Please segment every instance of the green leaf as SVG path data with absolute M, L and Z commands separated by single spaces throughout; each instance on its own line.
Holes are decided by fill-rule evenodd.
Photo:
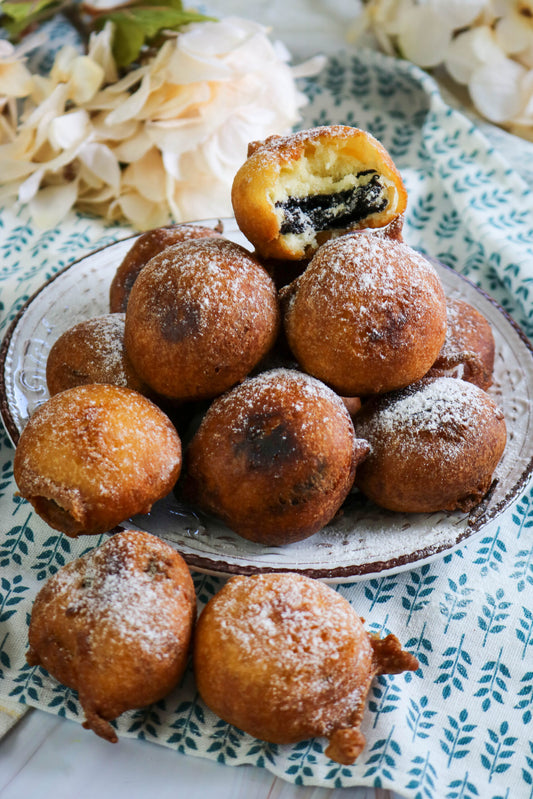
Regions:
M 30 0 L 27 2 L 4 2 L 0 3 L 0 17 L 1 27 L 5 30 L 12 41 L 17 41 L 20 36 L 26 29 L 35 24 L 38 24 L 42 19 L 52 15 L 61 7 L 61 3 L 56 0 Z
M 16 21 L 22 21 L 26 22 L 28 18 L 35 14 L 40 12 L 44 7 L 60 4 L 55 0 L 22 0 L 22 2 L 0 2 L 0 11 Z
M 161 2 L 161 0 L 142 0 L 142 2 L 138 3 L 137 0 L 132 0 L 132 2 L 128 3 L 128 7 L 131 6 L 135 7 L 138 6 L 156 7 L 171 8 L 178 11 L 183 12 L 183 3 L 179 0 L 168 0 L 165 2 Z
M 205 21 L 212 18 L 196 12 L 189 12 L 181 10 L 181 3 L 172 6 L 168 5 L 152 4 L 152 0 L 148 0 L 148 3 L 119 10 L 100 16 L 97 22 L 99 27 L 103 26 L 107 21 L 111 21 L 114 25 L 113 53 L 118 66 L 125 67 L 132 63 L 138 56 L 144 44 L 148 43 L 164 30 L 177 30 L 184 25 L 194 22 Z

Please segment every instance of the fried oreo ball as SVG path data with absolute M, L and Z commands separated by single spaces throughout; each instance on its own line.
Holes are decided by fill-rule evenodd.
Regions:
M 403 387 L 424 376 L 434 362 L 444 342 L 446 330 L 446 301 L 441 282 L 433 266 L 421 255 L 401 241 L 361 233 L 347 235 L 326 243 L 317 252 L 303 274 L 280 292 L 285 333 L 290 349 L 303 369 L 326 383 L 343 396 L 362 396 L 386 392 Z
M 360 618 L 346 599 L 324 583 L 294 573 L 235 576 L 208 602 L 199 617 L 195 638 L 194 665 L 198 690 L 204 702 L 222 719 L 259 739 L 278 744 L 290 744 L 316 736 L 329 738 L 326 755 L 339 763 L 352 764 L 366 744 L 360 729 L 367 694 L 374 675 L 418 669 L 418 662 L 414 656 L 402 650 L 397 638 L 391 634 L 381 640 L 367 634 Z
M 125 312 L 132 287 L 140 272 L 152 257 L 174 244 L 190 239 L 210 237 L 220 235 L 221 230 L 199 225 L 189 224 L 179 224 L 146 231 L 137 238 L 119 266 L 113 278 L 110 288 L 110 309 L 111 313 L 120 312 Z
M 486 391 L 492 385 L 495 354 L 495 342 L 491 327 L 487 319 L 476 309 L 464 300 L 447 298 L 447 330 L 444 344 L 436 360 L 427 376 L 454 376 L 473 383 Z
M 51 396 L 69 388 L 90 383 L 104 383 L 126 387 L 146 394 L 148 390 L 137 375 L 125 351 L 124 342 L 125 314 L 121 313 L 111 313 L 83 321 L 66 330 L 54 343 L 47 358 L 46 369 L 47 386 Z
M 306 538 L 319 530 L 334 517 L 351 488 L 357 464 L 368 452 L 367 442 L 355 440 L 351 418 L 342 400 L 321 382 L 295 370 L 279 368 L 252 377 L 213 402 L 202 421 L 187 450 L 184 490 L 190 500 L 219 517 L 233 530 L 244 538 L 264 544 L 285 544 Z
M 172 246 L 153 258 L 137 278 L 131 293 L 126 314 L 125 337 L 126 350 L 136 371 L 148 386 L 160 395 L 170 400 L 194 400 L 215 397 L 245 378 L 270 349 L 276 339 L 279 327 L 279 308 L 275 286 L 271 278 L 254 257 L 239 245 L 220 237 L 193 240 Z
M 35 599 L 30 620 L 28 664 L 41 666 L 60 682 L 77 691 L 86 719 L 83 726 L 112 743 L 118 740 L 116 732 L 109 722 L 128 710 L 143 707 L 161 699 L 179 683 L 186 668 L 196 611 L 196 603 L 193 582 L 185 561 L 170 545 L 144 532 L 128 530 L 115 535 L 98 548 L 64 566 L 46 582 Z
M 292 260 L 308 259 L 324 241 L 352 229 L 384 227 L 405 213 L 407 193 L 398 170 L 383 145 L 365 131 L 350 126 L 332 125 L 314 128 L 283 136 L 272 136 L 261 142 L 254 142 L 249 145 L 247 159 L 235 175 L 232 187 L 233 210 L 240 229 L 263 257 Z
M 35 411 L 21 434 L 14 457 L 14 475 L 20 495 L 29 501 L 36 512 L 52 527 L 74 537 L 83 534 L 98 534 L 110 530 L 132 515 L 149 511 L 153 503 L 170 492 L 180 474 L 182 457 L 179 436 L 167 416 L 149 400 L 131 389 L 101 384 L 90 384 L 66 390 L 52 397 Z
M 406 512 L 469 511 L 481 501 L 490 487 L 494 471 L 502 456 L 506 442 L 506 426 L 503 413 L 490 396 L 476 385 L 449 376 L 424 379 L 402 390 L 366 402 L 354 418 L 356 434 L 367 439 L 371 447 L 370 453 L 356 474 L 356 484 L 361 491 L 377 504 L 390 510 Z

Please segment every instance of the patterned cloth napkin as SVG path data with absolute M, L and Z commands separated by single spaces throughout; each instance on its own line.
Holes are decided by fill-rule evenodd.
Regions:
M 363 729 L 368 745 L 352 768 L 336 764 L 324 757 L 324 741 L 316 739 L 288 747 L 261 743 L 214 717 L 199 700 L 190 670 L 175 693 L 150 708 L 125 714 L 116 722 L 120 737 L 135 736 L 187 753 L 232 765 L 256 764 L 293 783 L 333 787 L 367 785 L 387 787 L 411 799 L 531 797 L 533 782 L 533 744 L 527 742 L 533 708 L 533 604 L 528 597 L 533 585 L 532 496 L 529 486 L 505 512 L 462 547 L 416 569 L 337 586 L 375 633 L 394 632 L 421 663 L 418 672 L 376 678 L 370 691 Z M 330 59 L 322 74 L 308 83 L 309 101 L 301 127 L 342 122 L 368 129 L 385 144 L 403 174 L 410 196 L 404 236 L 407 241 L 469 276 L 503 305 L 529 336 L 533 335 L 533 303 L 529 294 L 533 277 L 533 202 L 526 183 L 471 121 L 444 103 L 433 80 L 416 68 L 370 52 L 345 53 Z M 46 579 L 62 565 L 100 542 L 97 537 L 73 541 L 48 528 L 14 493 L 12 474 L 13 450 L 4 434 L 0 439 L 0 497 L 3 525 L 0 547 L 0 703 L 17 701 L 80 721 L 84 720 L 75 693 L 51 680 L 42 669 L 26 665 L 27 625 L 33 598 Z M 21 305 L 42 282 L 71 261 L 130 232 L 75 214 L 57 229 L 43 232 L 24 213 L 5 208 L 0 215 L 2 334 Z M 200 607 L 221 587 L 222 579 L 196 573 L 195 581 Z M 518 165 L 531 157 L 530 145 L 516 141 L 514 156 Z

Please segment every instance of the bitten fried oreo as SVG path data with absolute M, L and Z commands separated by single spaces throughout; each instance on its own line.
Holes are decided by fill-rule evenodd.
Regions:
M 34 601 L 29 630 L 28 664 L 41 666 L 60 682 L 77 691 L 86 719 L 84 726 L 110 742 L 117 742 L 117 734 L 109 722 L 127 710 L 143 707 L 161 699 L 179 683 L 186 667 L 196 610 L 194 586 L 186 562 L 172 547 L 154 536 L 138 531 L 126 531 L 115 535 L 98 548 L 64 566 L 45 583 Z
M 351 418 L 342 400 L 321 382 L 295 370 L 281 368 L 268 371 L 246 381 L 213 402 L 187 450 L 184 490 L 192 501 L 223 519 L 228 526 L 244 538 L 267 544 L 284 544 L 303 539 L 318 531 L 333 518 L 350 490 L 357 465 L 368 451 L 367 442 L 355 440 Z
M 148 390 L 136 373 L 125 351 L 124 342 L 125 314 L 120 313 L 104 315 L 83 321 L 66 330 L 54 343 L 47 358 L 46 369 L 47 386 L 51 396 L 69 388 L 90 383 L 104 383 L 126 387 L 146 394 Z
M 153 229 L 140 235 L 135 241 L 119 266 L 110 286 L 110 312 L 125 312 L 132 287 L 140 272 L 150 259 L 171 245 L 190 239 L 202 238 L 220 235 L 222 229 L 190 224 L 180 224 L 171 226 Z
M 21 434 L 14 457 L 14 475 L 20 495 L 32 504 L 36 512 L 52 527 L 72 536 L 101 533 L 109 530 L 132 515 L 149 511 L 153 503 L 170 492 L 181 471 L 181 444 L 178 434 L 166 415 L 147 398 L 130 389 L 105 384 L 90 384 L 66 390 L 52 397 L 35 411 Z
M 302 275 L 280 291 L 284 328 L 290 349 L 303 369 L 328 384 L 343 396 L 362 396 L 395 390 L 423 377 L 435 361 L 444 341 L 446 330 L 446 298 L 438 275 L 433 267 L 424 257 L 402 242 L 365 233 L 344 235 L 321 246 Z
M 296 260 L 310 257 L 325 240 L 351 229 L 384 227 L 405 212 L 407 193 L 399 173 L 386 149 L 368 132 L 349 126 L 333 125 L 314 128 L 285 136 L 272 136 L 263 141 L 250 144 L 247 159 L 235 175 L 232 188 L 233 211 L 240 229 L 263 257 Z
M 370 442 L 371 451 L 358 470 L 355 482 L 359 489 L 377 504 L 390 510 L 406 512 L 469 511 L 481 501 L 490 487 L 494 471 L 503 453 L 506 442 L 506 427 L 503 413 L 490 396 L 476 385 L 449 376 L 424 379 L 402 390 L 366 402 L 354 418 L 355 433 Z
M 153 258 L 140 274 L 133 287 L 126 312 L 125 339 L 126 350 L 137 372 L 147 385 L 160 395 L 171 400 L 194 400 L 215 397 L 246 377 L 272 347 L 279 329 L 279 308 L 276 289 L 271 278 L 255 258 L 241 246 L 221 237 L 192 240 L 174 245 Z
M 345 598 L 325 584 L 298 574 L 287 573 L 234 577 L 207 603 L 199 618 L 195 637 L 194 664 L 198 690 L 205 703 L 221 718 L 257 738 L 277 744 L 290 744 L 316 736 L 329 738 L 326 755 L 339 763 L 352 764 L 366 744 L 360 728 L 366 698 L 374 675 L 418 669 L 417 658 L 403 650 L 397 638 L 392 634 L 381 640 L 367 634 L 360 618 Z

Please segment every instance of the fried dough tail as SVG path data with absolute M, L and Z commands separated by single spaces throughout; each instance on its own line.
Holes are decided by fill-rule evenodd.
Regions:
M 367 741 L 357 726 L 334 730 L 329 739 L 329 744 L 324 753 L 332 760 L 345 765 L 352 765 L 364 748 Z
M 416 657 L 410 653 L 402 649 L 400 642 L 396 636 L 390 634 L 383 639 L 371 635 L 371 644 L 373 649 L 376 674 L 397 674 L 406 671 L 416 671 L 419 667 L 419 663 Z

